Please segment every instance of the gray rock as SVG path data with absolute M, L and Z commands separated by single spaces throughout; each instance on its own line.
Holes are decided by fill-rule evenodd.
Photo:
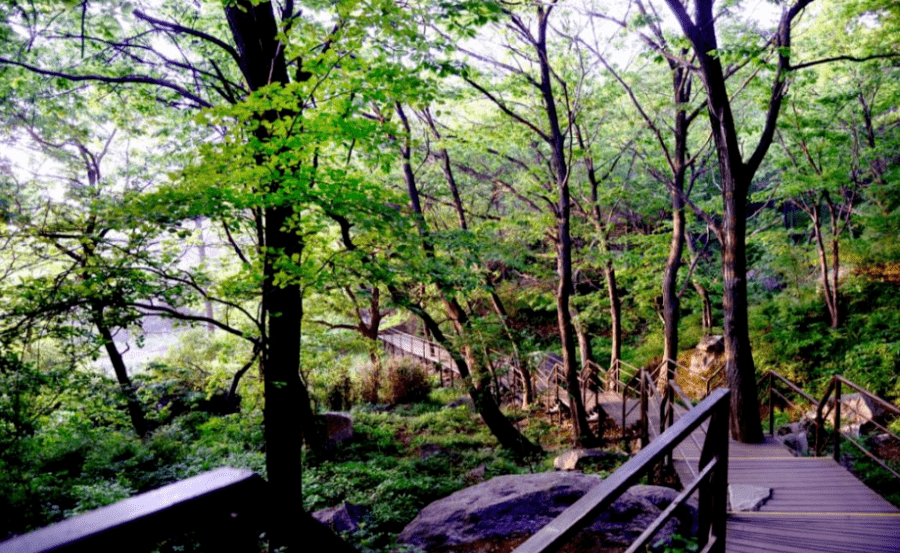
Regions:
M 799 432 L 784 435 L 780 438 L 783 444 L 794 452 L 796 456 L 809 456 L 809 446 L 807 434 L 804 430 Z
M 588 491 L 601 482 L 600 477 L 568 472 L 550 472 L 537 474 L 500 476 L 460 491 L 427 506 L 398 536 L 398 542 L 430 551 L 438 548 L 449 553 L 456 547 L 462 549 L 477 543 L 504 543 L 531 535 L 544 526 Z M 635 486 L 621 497 L 576 537 L 580 550 L 593 550 L 603 546 L 630 544 L 651 523 L 677 492 L 656 487 Z M 687 535 L 696 527 L 696 509 L 687 505 L 657 533 L 652 542 L 667 541 L 676 533 Z
M 579 470 L 579 464 L 583 459 L 600 458 L 604 458 L 609 456 L 608 452 L 604 450 L 594 449 L 573 449 L 565 452 L 554 459 L 554 469 L 559 470 L 568 471 Z
M 352 533 L 359 530 L 359 524 L 369 517 L 372 512 L 366 507 L 345 502 L 340 505 L 334 507 L 313 512 L 312 515 L 316 520 L 329 527 L 334 531 L 338 533 Z
M 885 412 L 883 408 L 867 396 L 858 393 L 842 395 L 841 400 L 841 418 L 851 424 L 864 424 L 872 420 L 882 423 Z M 828 403 L 832 408 L 835 402 L 833 400 Z
M 341 413 L 323 413 L 320 418 L 325 422 L 326 442 L 329 448 L 353 438 L 353 423 L 352 419 L 349 415 Z
M 448 408 L 455 408 L 463 405 L 467 406 L 470 412 L 475 412 L 474 401 L 468 396 L 461 396 L 461 397 L 448 404 Z
M 765 502 L 771 497 L 772 489 L 763 487 L 746 484 L 732 484 L 728 486 L 729 498 L 732 511 L 758 511 Z

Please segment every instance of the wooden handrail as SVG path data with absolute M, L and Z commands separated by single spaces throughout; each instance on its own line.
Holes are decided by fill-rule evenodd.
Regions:
M 164 540 L 187 534 L 207 551 L 247 552 L 260 550 L 260 533 L 270 531 L 271 509 L 279 508 L 280 497 L 273 497 L 272 490 L 260 476 L 249 470 L 222 467 L 124 500 L 0 543 L 0 553 L 94 553 L 106 551 L 148 551 Z M 356 549 L 305 511 L 292 521 L 293 530 L 305 540 L 330 553 L 360 553 Z
M 854 389 L 858 392 L 866 396 L 884 408 L 896 415 L 900 415 L 900 407 L 890 403 L 883 399 L 860 387 L 860 386 L 840 375 L 835 375 L 831 378 L 838 380 Z
M 793 407 L 797 406 L 774 388 L 774 381 L 779 381 L 816 407 L 814 452 L 816 456 L 821 456 L 824 449 L 824 437 L 825 420 L 831 420 L 833 412 L 833 455 L 836 461 L 840 461 L 841 439 L 843 435 L 841 431 L 842 387 L 846 385 L 895 415 L 900 415 L 900 408 L 875 395 L 841 375 L 833 375 L 823 393 L 821 400 L 817 400 L 785 377 L 773 371 L 768 371 L 762 378 L 769 378 L 769 432 L 774 435 L 774 399 L 776 395 Z M 900 473 L 888 465 L 854 440 L 847 440 L 879 465 L 900 480 Z M 851 406 L 847 405 L 849 409 L 896 440 L 900 441 L 900 437 L 885 426 L 862 414 Z
M 549 553 L 560 548 L 593 520 L 595 516 L 607 508 L 645 473 L 661 460 L 706 420 L 711 421 L 701 454 L 700 463 L 702 478 L 685 486 L 699 488 L 701 524 L 699 538 L 706 551 L 724 551 L 725 538 L 728 443 L 728 413 L 731 391 L 719 388 L 616 471 L 517 548 L 513 553 Z M 632 551 L 642 547 L 651 539 L 652 533 L 646 533 L 632 547 Z M 661 517 L 671 517 L 675 508 L 662 512 Z M 683 502 L 691 494 L 681 494 L 680 498 Z
M 0 553 L 24 553 L 126 551 L 136 547 L 136 541 L 151 545 L 178 533 L 207 527 L 222 536 L 234 546 L 239 546 L 240 541 L 251 540 L 254 547 L 258 535 L 238 537 L 238 533 L 253 528 L 251 524 L 242 524 L 250 521 L 260 513 L 260 503 L 265 504 L 265 482 L 253 471 L 223 467 L 119 502 L 0 543 Z

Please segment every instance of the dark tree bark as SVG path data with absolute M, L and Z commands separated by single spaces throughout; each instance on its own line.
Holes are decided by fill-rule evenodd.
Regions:
M 664 350 L 663 355 L 667 370 L 660 374 L 660 388 L 664 387 L 666 380 L 675 380 L 677 367 L 675 363 L 679 349 L 678 327 L 680 320 L 680 298 L 678 282 L 678 272 L 681 266 L 684 247 L 686 222 L 684 204 L 688 130 L 690 123 L 685 107 L 691 98 L 690 74 L 687 68 L 681 67 L 670 61 L 672 72 L 673 97 L 676 107 L 674 133 L 674 150 L 670 160 L 672 172 L 670 191 L 672 206 L 672 237 L 662 283 L 664 333 Z
M 266 322 L 266 331 L 262 341 L 261 360 L 265 396 L 264 417 L 268 481 L 271 488 L 279 490 L 280 497 L 290 498 L 273 511 L 269 547 L 287 546 L 289 551 L 300 550 L 307 545 L 300 533 L 295 531 L 295 524 L 302 516 L 301 442 L 297 431 L 302 431 L 303 442 L 315 453 L 321 450 L 323 442 L 310 402 L 308 391 L 300 377 L 301 324 L 303 313 L 303 298 L 300 284 L 294 281 L 276 282 L 282 260 L 302 255 L 304 245 L 300 237 L 291 230 L 291 219 L 295 214 L 293 206 L 283 200 L 278 203 L 267 205 L 263 211 L 263 234 L 265 253 L 263 264 L 262 309 Z M 277 38 L 279 27 L 276 21 L 273 5 L 269 2 L 256 3 L 249 0 L 239 0 L 236 4 L 224 7 L 238 55 L 239 65 L 249 88 L 254 91 L 273 83 L 288 84 L 290 80 L 284 56 L 284 48 Z M 263 192 L 275 198 L 283 183 L 274 179 Z M 262 143 L 270 138 L 266 126 L 260 125 L 255 133 Z M 286 114 L 269 111 L 261 115 L 264 120 L 273 121 Z
M 130 378 L 122 355 L 115 343 L 111 329 L 105 322 L 103 305 L 97 302 L 92 302 L 91 307 L 92 322 L 103 340 L 103 345 L 112 366 L 121 391 L 126 399 L 127 407 L 132 426 L 138 436 L 145 437 L 149 431 L 143 406 L 137 396 L 135 388 Z
M 778 64 L 762 134 L 753 153 L 747 162 L 743 160 L 721 60 L 717 54 L 716 21 L 713 11 L 713 0 L 694 0 L 695 14 L 693 20 L 680 0 L 665 0 L 677 20 L 685 36 L 690 41 L 699 62 L 699 72 L 706 88 L 708 115 L 718 157 L 723 199 L 723 217 L 720 234 L 723 248 L 723 310 L 727 384 L 731 391 L 731 432 L 736 440 L 748 443 L 760 442 L 763 438 L 757 394 L 756 373 L 750 345 L 748 318 L 746 243 L 746 205 L 751 182 L 773 140 L 777 120 L 786 89 L 790 60 L 791 30 L 793 21 L 812 0 L 800 0 L 783 11 L 774 43 L 778 53 Z

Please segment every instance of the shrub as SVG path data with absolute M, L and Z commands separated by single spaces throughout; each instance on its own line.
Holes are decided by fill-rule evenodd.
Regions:
M 407 358 L 399 358 L 388 363 L 387 372 L 389 383 L 389 394 L 388 399 L 391 404 L 402 404 L 418 402 L 427 400 L 432 387 L 425 368 L 421 365 Z
M 405 357 L 395 357 L 387 360 L 379 367 L 371 364 L 358 370 L 353 395 L 364 403 L 370 404 L 387 403 L 393 405 L 414 403 L 427 401 L 433 385 L 425 367 L 413 359 Z

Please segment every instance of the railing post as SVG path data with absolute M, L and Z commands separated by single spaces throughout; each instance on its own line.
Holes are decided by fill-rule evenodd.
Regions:
M 841 428 L 841 414 L 842 392 L 842 384 L 840 379 L 835 378 L 835 399 L 836 403 L 835 408 L 834 431 L 834 459 L 836 462 L 840 462 L 840 450 Z
M 698 510 L 699 522 L 699 544 L 702 549 L 711 539 L 715 541 L 709 551 L 715 553 L 723 553 L 725 549 L 727 510 L 729 421 L 730 400 L 726 399 L 711 413 L 707 436 L 700 457 L 698 467 L 702 468 L 715 459 L 716 464 L 707 481 L 700 485 Z
M 641 421 L 641 444 L 642 448 L 646 447 L 649 442 L 648 398 L 649 393 L 648 388 L 646 374 L 642 373 L 640 376 L 640 399 Z
M 773 389 L 774 385 L 773 376 L 771 372 L 769 374 L 769 425 L 770 435 L 774 437 L 774 391 Z

